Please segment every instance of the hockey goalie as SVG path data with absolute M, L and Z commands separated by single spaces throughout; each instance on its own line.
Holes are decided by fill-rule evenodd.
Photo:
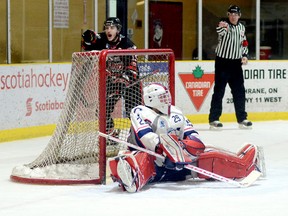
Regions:
M 245 145 L 236 153 L 232 153 L 221 149 L 213 148 L 206 148 L 204 144 L 201 140 L 198 133 L 193 127 L 192 123 L 185 117 L 179 109 L 171 104 L 171 96 L 169 91 L 163 86 L 157 83 L 153 83 L 143 88 L 143 95 L 144 105 L 140 105 L 133 108 L 130 115 L 131 121 L 131 125 L 130 134 L 127 141 L 137 146 L 154 152 L 163 156 L 161 159 L 146 152 L 136 150 L 132 148 L 121 152 L 115 157 L 108 159 L 108 164 L 113 181 L 117 181 L 123 189 L 129 192 L 137 192 L 146 185 L 153 182 L 177 181 L 185 180 L 189 178 L 200 178 L 209 180 L 208 176 L 201 174 L 192 172 L 184 168 L 185 164 L 192 164 L 198 167 L 222 176 L 233 179 L 238 179 L 246 177 L 249 173 L 255 170 L 261 171 L 261 162 L 257 146 L 250 144 Z

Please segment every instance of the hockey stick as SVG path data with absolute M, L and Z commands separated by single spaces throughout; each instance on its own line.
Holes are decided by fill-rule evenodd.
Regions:
M 248 187 L 254 183 L 261 175 L 261 172 L 254 170 L 246 177 L 244 178 L 240 181 L 236 181 L 217 174 L 213 173 L 209 171 L 195 166 L 191 164 L 185 164 L 184 167 L 185 168 L 192 171 L 199 173 L 213 179 L 223 182 L 225 182 L 238 187 Z M 125 141 L 109 135 L 105 134 L 101 132 L 98 132 L 99 135 L 106 138 L 125 145 L 143 152 L 147 153 L 163 160 L 165 159 L 165 157 L 152 151 L 148 150 Z
M 120 99 L 121 95 L 124 95 L 127 89 L 128 90 L 132 87 L 139 83 L 143 80 L 155 74 L 156 73 L 157 73 L 161 70 L 157 69 L 153 71 L 138 79 L 132 83 L 131 83 L 128 85 L 127 85 L 124 87 L 123 88 L 120 92 L 121 93 L 114 94 L 114 93 L 108 96 L 109 97 L 113 97 L 111 96 L 118 95 Z M 124 79 L 119 78 L 118 81 L 122 80 Z M 126 82 L 121 82 L 124 83 Z
M 134 82 L 125 87 L 125 88 L 129 88 L 135 85 L 141 81 L 151 76 L 160 71 L 161 70 L 157 69 L 148 74 L 138 79 Z

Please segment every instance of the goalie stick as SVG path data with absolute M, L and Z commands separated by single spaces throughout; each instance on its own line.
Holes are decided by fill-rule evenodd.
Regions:
M 213 173 L 209 171 L 195 166 L 191 164 L 185 164 L 184 167 L 185 168 L 192 171 L 202 174 L 208 177 L 219 181 L 228 183 L 237 187 L 248 187 L 251 185 L 262 175 L 261 172 L 254 170 L 247 176 L 240 181 L 236 181 L 217 174 Z M 99 135 L 106 138 L 125 145 L 143 152 L 145 152 L 149 154 L 159 158 L 163 160 L 165 159 L 165 157 L 152 151 L 135 145 L 131 143 L 125 141 L 106 134 L 101 132 L 98 132 Z

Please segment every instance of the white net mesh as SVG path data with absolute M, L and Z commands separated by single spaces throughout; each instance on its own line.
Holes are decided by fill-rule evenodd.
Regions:
M 142 103 L 141 89 L 146 85 L 152 82 L 160 83 L 169 88 L 173 87 L 174 79 L 174 68 L 171 73 L 171 61 L 174 61 L 171 51 L 131 50 L 132 51 L 124 50 L 123 51 L 93 52 L 83 52 L 73 53 L 72 60 L 72 67 L 68 91 L 66 96 L 64 108 L 62 111 L 55 130 L 47 146 L 41 154 L 31 163 L 15 167 L 12 172 L 11 178 L 16 181 L 35 183 L 69 184 L 74 183 L 101 183 L 105 178 L 105 169 L 105 161 L 106 157 L 113 156 L 117 154 L 119 150 L 126 147 L 107 140 L 107 143 L 99 141 L 98 130 L 124 140 L 128 137 L 130 125 L 129 115 L 132 108 Z M 102 113 L 103 105 L 105 104 L 106 113 Z M 105 147 L 105 152 L 100 147 L 101 145 Z M 105 131 L 101 130 L 101 124 Z M 137 67 L 135 65 L 137 58 Z M 104 58 L 100 57 L 104 54 Z

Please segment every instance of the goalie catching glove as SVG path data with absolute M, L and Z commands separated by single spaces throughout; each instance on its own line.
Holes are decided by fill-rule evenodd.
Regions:
M 184 149 L 190 154 L 196 157 L 197 157 L 202 153 L 203 153 L 205 149 L 205 145 L 204 144 L 198 137 L 191 135 L 190 135 L 185 139 L 180 141 L 183 146 Z

